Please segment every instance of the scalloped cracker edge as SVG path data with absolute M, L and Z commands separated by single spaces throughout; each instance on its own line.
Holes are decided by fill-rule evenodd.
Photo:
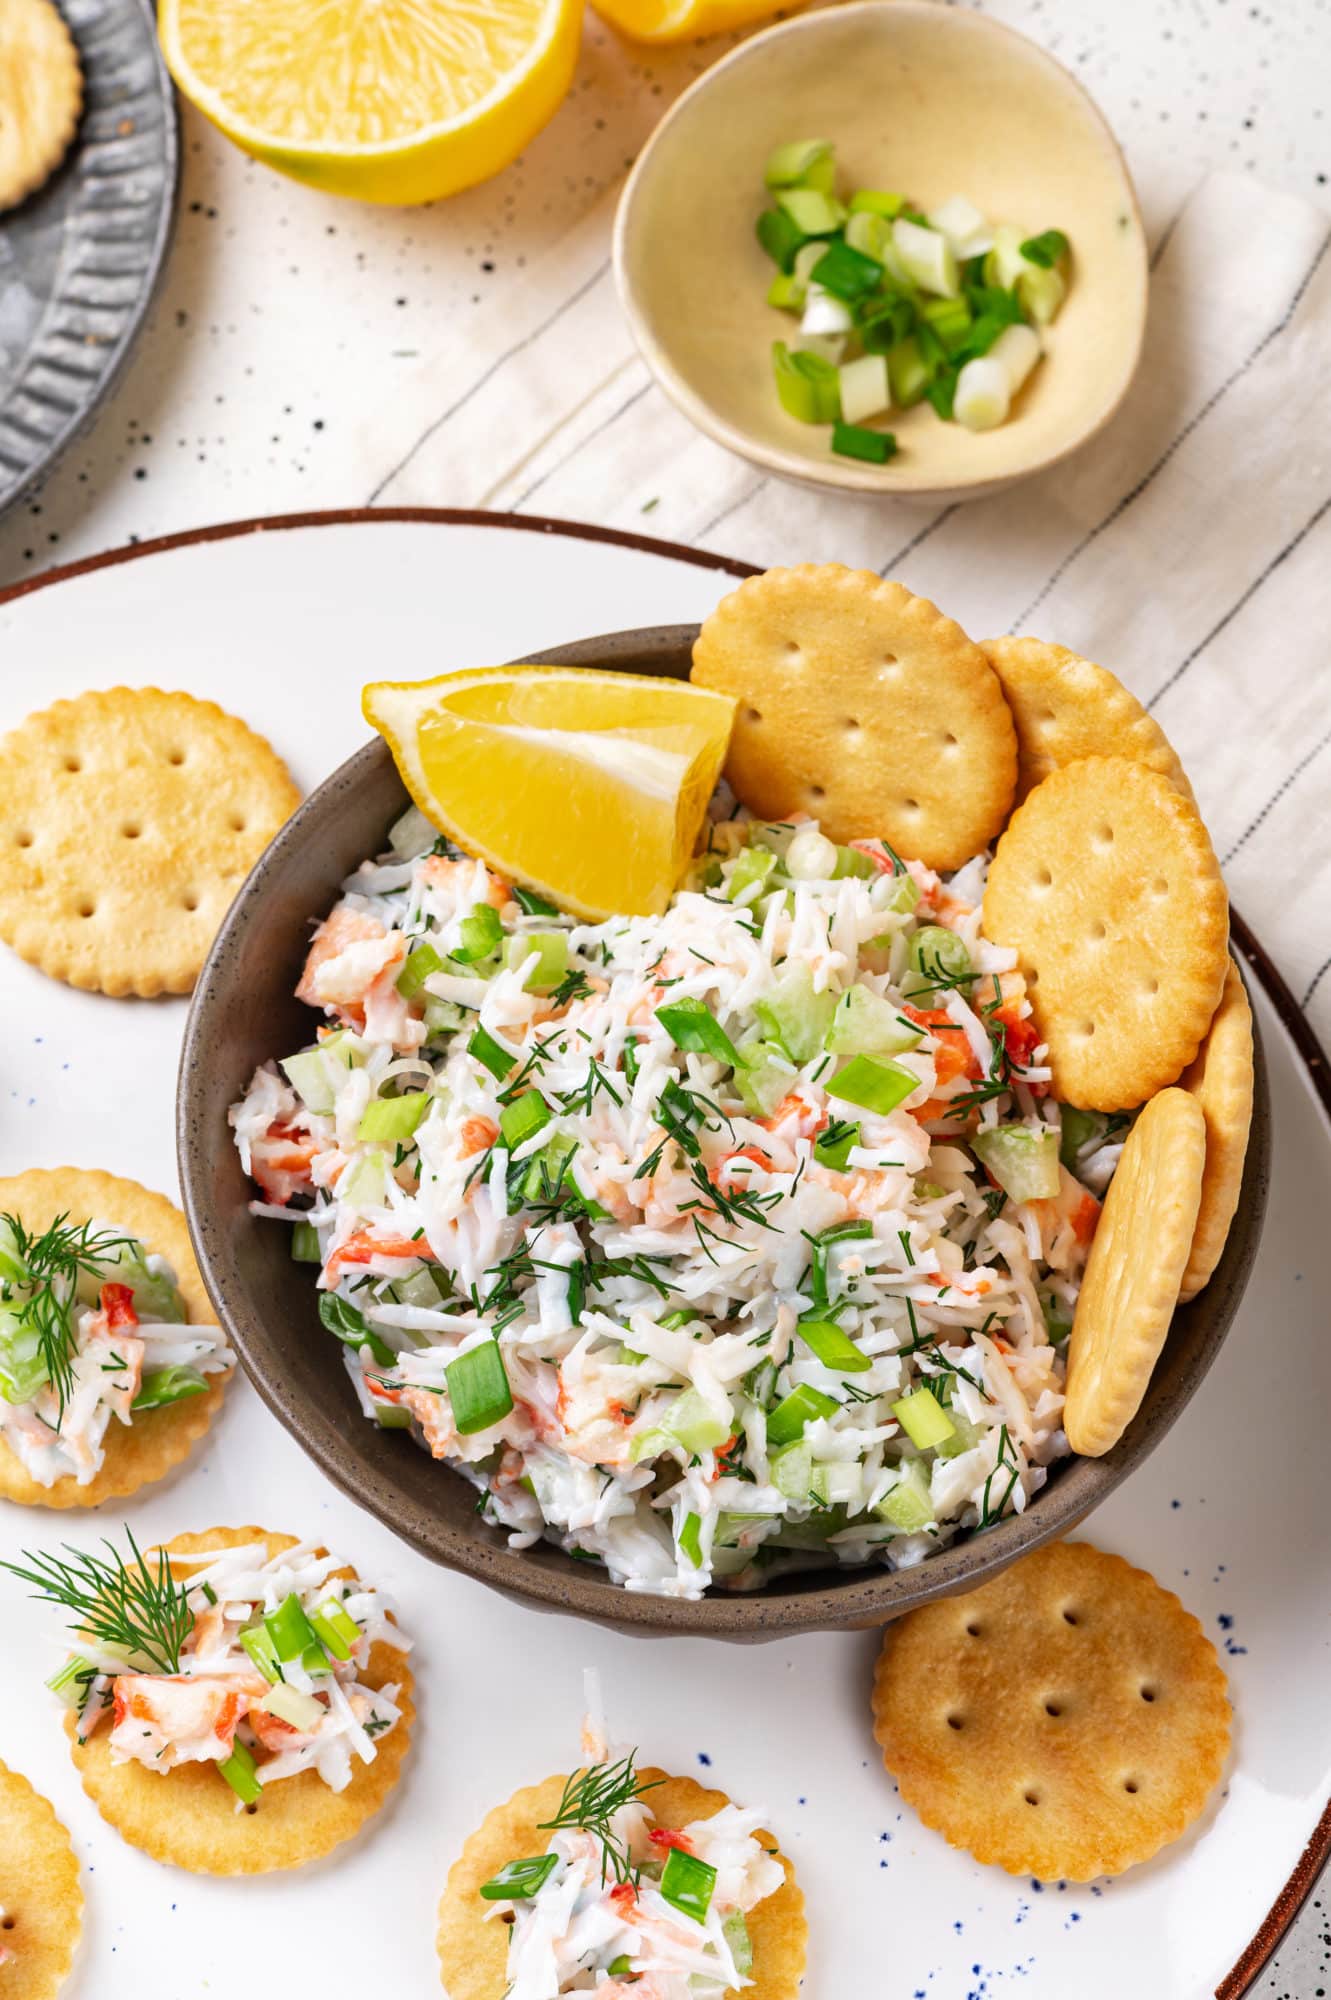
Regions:
M 0 1762 L 0 1901 L 7 1921 L 2 1940 L 12 1954 L 0 1974 L 5 2000 L 54 2000 L 71 1967 L 81 1934 L 84 1902 L 78 1862 L 66 1830 L 48 1801 L 22 1776 Z

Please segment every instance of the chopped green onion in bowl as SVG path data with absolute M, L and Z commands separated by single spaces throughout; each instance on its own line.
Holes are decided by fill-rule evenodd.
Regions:
M 873 427 L 878 420 L 927 400 L 940 418 L 979 433 L 1009 422 L 1015 404 L 1044 350 L 1040 331 L 1054 320 L 1066 296 L 1071 249 L 1067 235 L 1055 226 L 1027 235 L 1008 222 L 992 222 L 965 194 L 954 194 L 926 214 L 900 193 L 861 188 L 838 197 L 834 146 L 827 140 L 796 140 L 777 146 L 766 162 L 764 180 L 771 204 L 757 217 L 757 240 L 778 267 L 767 293 L 768 305 L 800 320 L 795 338 L 771 343 L 775 393 L 787 415 L 806 425 L 831 425 L 830 448 L 837 455 L 883 466 L 899 451 L 895 431 Z

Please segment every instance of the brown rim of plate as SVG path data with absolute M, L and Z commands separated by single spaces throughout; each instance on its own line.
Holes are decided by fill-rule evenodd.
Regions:
M 516 516 L 484 511 L 423 507 L 365 507 L 244 518 L 182 532 L 77 560 L 0 590 L 0 608 L 33 593 L 76 578 L 178 550 L 298 529 L 416 525 L 478 528 L 561 537 L 646 553 L 738 579 L 758 572 L 755 565 L 663 539 L 545 516 Z M 1217 2000 L 1242 2000 L 1251 1990 L 1311 1892 L 1324 1866 L 1331 1860 L 1331 1806 L 1327 1806 L 1281 1892 L 1243 1954 L 1217 1990 Z M 1231 912 L 1232 934 L 1242 960 L 1261 986 L 1295 1048 L 1326 1117 L 1331 1121 L 1331 1076 L 1327 1056 L 1290 989 L 1261 944 L 1237 913 Z

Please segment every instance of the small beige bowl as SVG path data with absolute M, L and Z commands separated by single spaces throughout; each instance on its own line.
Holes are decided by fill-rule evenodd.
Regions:
M 766 470 L 824 488 L 959 500 L 993 490 L 1054 463 L 1087 441 L 1118 408 L 1137 365 L 1144 330 L 1148 273 L 1146 246 L 1134 190 L 1118 147 L 1098 110 L 1072 77 L 1041 48 L 983 16 L 914 0 L 863 0 L 795 19 L 754 37 L 705 74 L 674 106 L 639 158 L 618 206 L 613 254 L 621 301 L 642 354 L 676 404 L 704 433 Z M 888 419 L 900 452 L 883 468 L 835 457 L 827 428 L 802 425 L 781 410 L 771 372 L 770 343 L 789 336 L 796 322 L 764 303 L 774 267 L 754 238 L 766 157 L 777 144 L 806 136 L 834 140 L 842 184 L 904 191 L 925 209 L 963 193 L 992 218 L 1033 233 L 1057 225 L 1071 238 L 1073 265 L 1067 300 L 1045 337 L 1047 351 L 1003 426 L 978 434 L 939 419 L 926 403 Z

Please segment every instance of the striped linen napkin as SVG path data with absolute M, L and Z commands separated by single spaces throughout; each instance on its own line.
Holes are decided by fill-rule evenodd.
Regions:
M 1236 175 L 1215 173 L 1199 185 L 1155 248 L 1149 325 L 1141 370 L 1117 418 L 1078 456 L 998 496 L 943 508 L 889 499 L 821 496 L 759 472 L 699 435 L 652 382 L 619 312 L 608 256 L 613 199 L 598 204 L 467 331 L 422 365 L 363 426 L 356 447 L 369 503 L 457 505 L 577 518 L 666 537 L 763 564 L 834 559 L 891 574 L 940 604 L 976 637 L 1023 631 L 1058 641 L 1111 667 L 1157 715 L 1187 768 L 1239 908 L 1257 928 L 1324 1044 L 1331 1043 L 1331 262 L 1331 224 L 1319 208 Z

